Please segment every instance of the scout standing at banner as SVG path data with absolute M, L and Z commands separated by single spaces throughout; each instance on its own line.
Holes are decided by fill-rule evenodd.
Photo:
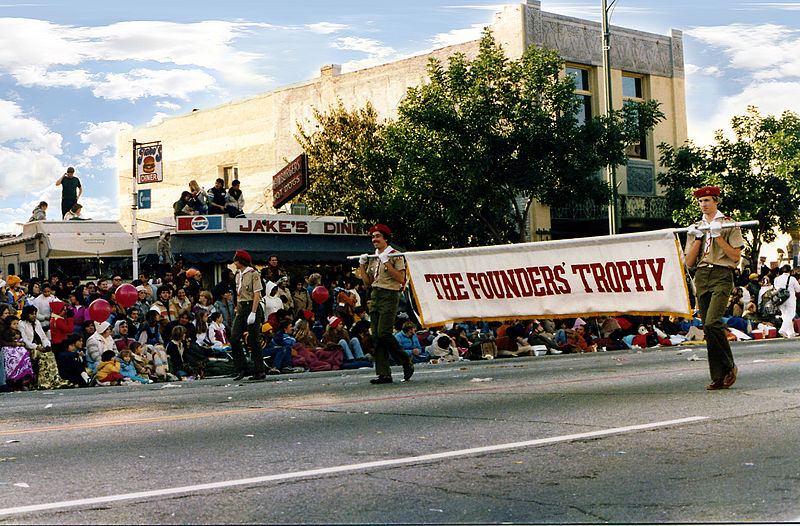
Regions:
M 377 378 L 372 379 L 370 383 L 377 384 L 392 383 L 389 355 L 393 357 L 395 362 L 402 365 L 404 373 L 404 381 L 409 381 L 414 371 L 411 358 L 400 346 L 392 332 L 397 313 L 400 291 L 406 276 L 404 260 L 402 256 L 391 257 L 391 253 L 397 252 L 388 244 L 391 238 L 391 230 L 386 225 L 378 224 L 369 229 L 376 250 L 375 256 L 371 262 L 365 253 L 359 257 L 360 271 L 366 286 L 372 288 L 370 314 L 371 330 L 375 345 L 374 354 Z
M 725 217 L 718 209 L 720 198 L 720 188 L 707 186 L 694 191 L 704 218 L 688 227 L 685 262 L 688 267 L 696 266 L 695 283 L 697 303 L 707 343 L 709 367 L 712 383 L 705 387 L 709 390 L 727 389 L 732 386 L 736 380 L 738 369 L 734 362 L 725 327 L 722 319 L 733 285 L 734 268 L 738 265 L 744 243 L 740 227 L 722 228 L 723 223 L 733 223 L 732 219 Z M 708 227 L 707 231 L 701 231 L 698 227 Z

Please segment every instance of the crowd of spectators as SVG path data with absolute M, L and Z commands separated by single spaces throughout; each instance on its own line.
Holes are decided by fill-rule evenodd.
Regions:
M 245 203 L 239 180 L 233 180 L 229 189 L 224 188 L 225 182 L 222 178 L 217 178 L 213 187 L 206 191 L 195 180 L 189 181 L 189 189 L 182 192 L 179 199 L 173 205 L 174 216 L 226 214 L 230 217 L 244 217 L 243 211 Z
M 116 302 L 114 292 L 124 283 L 120 276 L 82 284 L 78 278 L 54 276 L 41 280 L 25 280 L 13 274 L 0 282 L 0 391 L 134 384 L 195 379 L 213 375 L 234 375 L 229 339 L 236 306 L 234 274 L 225 268 L 220 281 L 212 284 L 198 268 L 188 267 L 180 259 L 154 282 L 144 271 L 132 283 L 137 289 L 137 301 L 127 310 Z M 554 354 L 605 351 L 671 345 L 703 340 L 702 324 L 698 318 L 622 316 L 603 316 L 590 318 L 509 320 L 504 322 L 465 321 L 440 327 L 421 328 L 407 294 L 396 319 L 395 337 L 415 363 L 435 363 Z M 247 349 L 255 359 L 265 359 L 270 375 L 373 366 L 368 295 L 360 279 L 349 271 L 301 274 L 290 278 L 273 255 L 261 272 L 266 297 L 262 300 L 266 322 L 261 326 L 260 349 Z M 796 337 L 799 327 L 796 296 L 800 291 L 800 269 L 787 265 L 772 270 L 763 265 L 760 273 L 737 273 L 725 318 L 731 341 L 778 335 Z M 92 320 L 89 307 L 96 299 L 104 299 L 112 306 L 109 318 L 100 322 Z M 790 289 L 789 298 L 776 305 L 779 289 Z

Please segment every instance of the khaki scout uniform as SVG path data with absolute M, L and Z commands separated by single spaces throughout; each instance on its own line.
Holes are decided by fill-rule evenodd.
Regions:
M 375 371 L 378 376 L 391 376 L 389 357 L 390 353 L 398 365 L 410 364 L 410 358 L 393 335 L 393 329 L 396 318 L 400 292 L 403 284 L 393 278 L 380 262 L 378 258 L 370 259 L 367 269 L 368 276 L 374 279 L 371 286 L 370 327 L 374 342 Z M 399 271 L 406 270 L 403 256 L 390 257 L 389 264 Z
M 722 320 L 733 286 L 734 269 L 738 263 L 729 258 L 718 244 L 710 236 L 708 231 L 701 240 L 701 246 L 696 263 L 695 283 L 697 307 L 699 309 L 707 344 L 710 375 L 713 382 L 721 381 L 735 365 L 727 335 L 727 329 Z M 745 246 L 740 227 L 728 227 L 721 230 L 720 237 L 724 238 L 734 249 Z M 726 224 L 735 223 L 732 219 L 718 216 L 716 220 Z M 696 238 L 689 236 L 686 246 L 687 251 Z M 705 220 L 693 224 L 698 227 L 708 226 Z
M 242 340 L 244 332 L 248 332 L 247 344 L 252 354 L 253 374 L 265 373 L 265 366 L 259 340 L 260 330 L 264 317 L 263 309 L 259 306 L 256 313 L 256 319 L 253 325 L 247 325 L 247 319 L 252 310 L 255 292 L 263 290 L 262 283 L 258 272 L 253 267 L 248 267 L 242 271 L 237 271 L 235 280 L 237 289 L 237 307 L 231 330 L 231 348 L 235 368 L 239 371 L 244 371 L 246 367 L 246 359 Z

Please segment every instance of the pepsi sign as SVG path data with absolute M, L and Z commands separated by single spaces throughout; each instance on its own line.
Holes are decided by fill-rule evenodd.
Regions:
M 219 232 L 223 231 L 223 216 L 219 215 L 212 215 L 208 216 L 181 216 L 177 217 L 177 221 L 176 230 L 179 232 Z

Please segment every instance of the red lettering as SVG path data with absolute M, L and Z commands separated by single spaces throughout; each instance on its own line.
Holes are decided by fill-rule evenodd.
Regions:
M 648 259 L 647 263 L 656 282 L 656 290 L 660 291 L 664 290 L 661 280 L 662 277 L 665 260 L 664 258 L 659 258 L 657 259 Z M 655 264 L 659 265 L 656 271 Z
M 323 223 L 323 231 L 325 234 L 329 234 L 336 233 L 336 224 L 328 222 L 324 222 L 326 223 Z
M 478 273 L 478 280 L 482 291 L 486 299 L 493 299 L 495 296 L 490 283 L 490 279 L 486 273 L 480 272 L 482 273 Z
M 531 284 L 530 279 L 526 270 L 527 269 L 519 268 L 513 270 L 516 276 L 516 281 L 518 282 L 520 291 L 522 297 L 529 297 L 533 296 L 533 288 Z
M 478 300 L 482 299 L 478 292 L 479 284 L 477 281 L 477 274 L 473 273 L 467 273 L 467 281 L 469 286 L 472 291 L 473 297 Z
M 440 275 L 440 281 L 444 295 L 447 300 L 451 300 L 455 299 L 455 296 L 451 282 L 450 275 L 446 274 Z
M 632 291 L 631 290 L 626 282 L 633 276 L 632 271 L 630 266 L 627 262 L 623 261 L 616 262 L 616 266 L 619 272 L 620 283 L 622 288 L 622 291 L 627 293 Z
M 554 295 L 559 293 L 554 280 L 554 276 L 553 272 L 551 268 L 546 266 L 542 266 L 544 267 L 539 267 L 547 295 Z
M 441 293 L 436 285 L 437 281 L 439 281 L 441 277 L 437 274 L 425 274 L 425 278 L 426 282 L 432 283 L 438 299 L 444 299 Z
M 582 264 L 578 265 L 572 265 L 571 268 L 572 273 L 575 274 L 579 273 L 585 289 L 585 293 L 593 293 L 593 291 L 589 285 L 586 279 L 585 274 L 590 271 L 590 266 L 587 264 Z
M 263 222 L 257 220 L 253 225 L 252 231 L 254 232 L 259 231 L 264 232 L 265 228 Z
M 489 277 L 489 283 L 491 284 L 493 295 L 499 299 L 503 299 L 506 297 L 504 287 L 503 289 L 501 274 L 505 275 L 500 271 L 490 271 L 486 273 Z
M 605 264 L 605 274 L 608 286 L 612 291 L 617 293 L 621 292 L 622 288 L 617 268 L 613 262 L 610 262 Z
M 250 232 L 252 229 L 252 220 L 247 220 L 247 222 L 246 226 L 242 224 L 239 225 L 239 230 L 242 232 Z
M 539 267 L 527 267 L 526 270 L 530 278 L 531 283 L 533 290 L 534 295 L 537 297 L 545 296 L 546 292 L 540 285 L 541 281 L 537 274 L 541 273 Z
M 469 299 L 469 296 L 464 289 L 463 278 L 460 273 L 454 273 L 450 275 L 452 281 L 457 300 L 464 300 Z
M 299 233 L 308 233 L 308 225 L 306 221 L 297 221 L 296 224 L 296 232 Z
M 602 264 L 596 263 L 592 263 L 590 267 L 599 293 L 609 292 L 610 290 L 607 284 Z
M 271 232 L 278 233 L 278 230 L 276 226 L 277 225 L 277 221 L 271 220 L 267 220 L 265 226 L 264 224 L 266 231 Z
M 282 220 L 283 221 L 279 221 L 279 231 L 283 233 L 291 233 L 291 226 L 290 221 L 286 221 Z
M 571 288 L 569 282 L 563 277 L 566 272 L 566 270 L 563 266 L 559 265 L 553 268 L 554 274 L 554 279 L 559 282 L 563 286 L 558 289 L 563 294 L 571 294 Z
M 646 260 L 632 260 L 630 263 L 637 292 L 648 291 L 653 291 L 652 287 L 649 282 L 646 267 Z
M 515 281 L 514 276 L 514 270 L 509 270 L 504 272 L 500 271 L 503 279 L 503 284 L 505 288 L 505 294 L 507 298 L 516 297 L 521 297 L 520 294 L 519 288 Z

